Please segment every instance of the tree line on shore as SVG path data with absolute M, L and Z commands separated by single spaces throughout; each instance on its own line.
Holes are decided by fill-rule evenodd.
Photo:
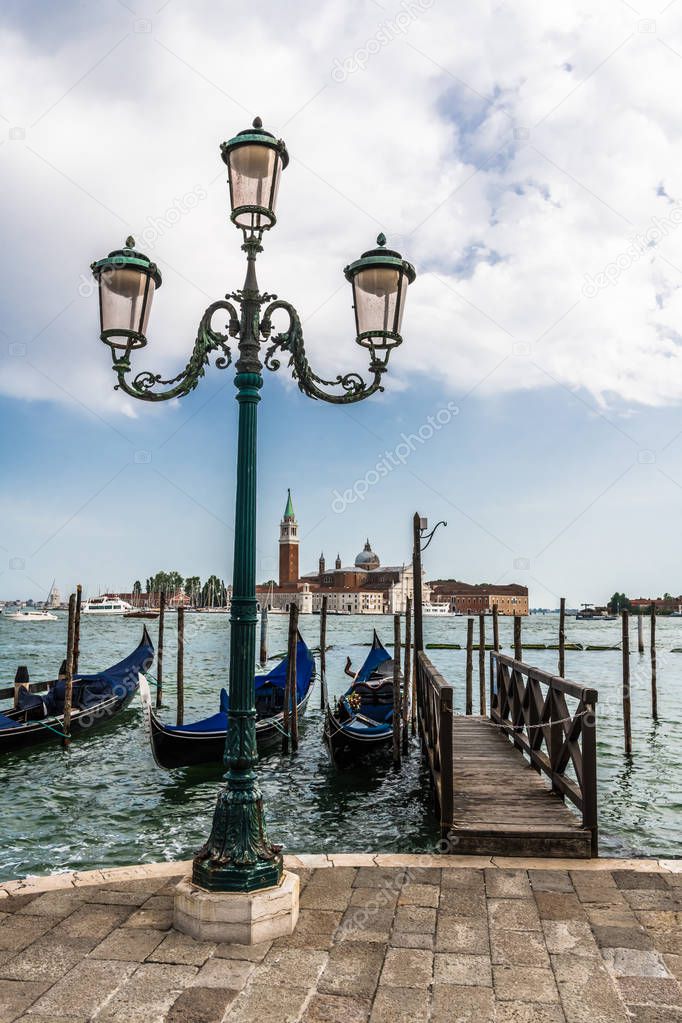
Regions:
M 634 606 L 631 599 L 624 593 L 616 591 L 609 600 L 607 607 L 610 613 L 617 614 L 624 610 L 631 611 L 643 610 L 641 605 Z M 682 604 L 682 597 L 675 597 L 666 591 L 661 598 L 652 598 L 651 603 L 656 604 L 657 609 L 657 613 L 667 614 L 677 610 L 678 605 Z
M 224 581 L 216 575 L 210 575 L 203 585 L 199 576 L 184 577 L 177 571 L 165 572 L 161 571 L 148 578 L 145 583 L 144 600 L 148 605 L 157 606 L 163 593 L 167 603 L 184 594 L 191 607 L 225 607 L 228 601 L 228 592 Z M 141 602 L 143 598 L 143 590 L 141 580 L 135 580 L 131 591 L 135 602 Z

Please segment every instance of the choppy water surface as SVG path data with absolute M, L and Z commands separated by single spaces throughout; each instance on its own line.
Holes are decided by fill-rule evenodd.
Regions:
M 137 701 L 115 724 L 74 742 L 68 752 L 53 744 L 3 758 L 0 762 L 0 879 L 50 871 L 189 857 L 207 835 L 219 777 L 216 772 L 162 771 L 153 763 Z M 621 656 L 619 651 L 567 652 L 567 677 L 599 689 L 598 736 L 601 853 L 673 856 L 682 855 L 682 655 L 669 652 L 682 644 L 682 619 L 657 620 L 659 719 L 655 725 L 650 718 L 649 654 L 631 656 L 634 755 L 629 761 L 623 754 L 621 706 Z M 322 720 L 318 682 L 301 730 L 301 747 L 297 756 L 270 755 L 259 764 L 270 835 L 290 852 L 357 851 L 431 851 L 438 837 L 426 775 L 415 743 L 399 772 L 386 765 L 369 771 L 338 774 L 330 765 L 321 740 Z M 225 684 L 229 645 L 228 616 L 192 615 L 186 618 L 185 721 L 216 711 L 219 687 Z M 0 678 L 9 686 L 18 663 L 27 664 L 33 680 L 53 676 L 64 655 L 66 623 L 63 614 L 58 623 L 31 625 L 0 619 Z M 375 626 L 388 646 L 393 624 L 389 617 L 345 616 L 328 619 L 328 679 L 331 696 L 346 689 L 343 667 L 347 653 L 358 667 Z M 133 620 L 83 618 L 80 670 L 93 671 L 115 662 L 136 647 L 142 624 Z M 620 622 L 568 622 L 566 641 L 608 645 L 620 640 Z M 445 677 L 456 682 L 457 710 L 463 710 L 464 651 L 434 650 L 428 652 Z M 425 642 L 466 643 L 466 618 L 425 619 Z M 174 721 L 175 616 L 169 614 L 166 625 L 166 716 Z M 558 616 L 548 615 L 524 619 L 524 639 L 529 643 L 557 642 Z M 270 618 L 270 650 L 273 655 L 285 649 L 287 618 Z M 528 650 L 526 661 L 555 672 L 557 652 Z M 301 631 L 311 647 L 319 643 L 319 617 L 301 616 Z M 511 644 L 511 620 L 501 619 L 501 643 L 508 650 Z M 156 637 L 157 622 L 150 622 L 150 632 Z

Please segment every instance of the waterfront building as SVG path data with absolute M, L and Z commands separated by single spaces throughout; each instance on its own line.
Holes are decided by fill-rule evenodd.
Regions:
M 360 614 L 381 614 L 404 613 L 407 597 L 413 597 L 414 590 L 412 562 L 395 566 L 382 566 L 379 557 L 372 548 L 368 538 L 352 564 L 344 566 L 338 552 L 333 566 L 327 565 L 324 553 L 319 556 L 318 570 L 299 576 L 299 533 L 290 490 L 280 525 L 279 546 L 279 580 L 276 585 L 274 580 L 256 587 L 259 604 L 274 610 L 288 610 L 292 602 L 296 602 L 300 613 L 319 612 L 325 594 L 329 613 Z M 431 598 L 429 588 L 422 577 L 422 597 L 426 602 Z
M 471 584 L 452 579 L 437 579 L 428 583 L 434 603 L 446 603 L 451 612 L 465 614 L 481 614 L 492 613 L 493 605 L 497 604 L 499 615 L 524 616 L 529 614 L 528 597 L 528 588 L 519 584 Z

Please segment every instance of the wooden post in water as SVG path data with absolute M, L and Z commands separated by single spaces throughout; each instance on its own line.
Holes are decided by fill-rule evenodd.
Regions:
M 76 589 L 75 625 L 74 638 L 73 673 L 78 674 L 80 647 L 80 625 L 82 598 L 82 586 L 79 582 Z
M 393 744 L 393 766 L 400 766 L 401 760 L 401 715 L 402 705 L 400 684 L 401 680 L 401 627 L 399 614 L 394 614 L 394 642 L 393 665 L 393 715 L 392 722 Z
M 566 598 L 562 597 L 560 600 L 559 638 L 558 673 L 561 678 L 565 677 L 565 624 Z
M 656 720 L 658 716 L 657 709 L 657 669 L 656 646 L 656 609 L 655 604 L 652 604 L 650 614 L 650 647 L 651 669 L 651 711 L 653 719 Z
M 322 598 L 320 614 L 320 661 L 321 687 L 321 709 L 325 711 L 328 701 L 326 671 L 327 619 L 328 597 L 325 593 Z
M 402 726 L 402 748 L 405 754 L 408 750 L 408 732 L 410 708 L 409 702 L 412 674 L 411 667 L 411 649 L 412 635 L 411 622 L 412 600 L 408 595 L 406 599 L 405 622 L 405 647 L 403 681 L 403 703 Z
M 164 625 L 166 598 L 165 590 L 160 593 L 160 604 L 158 634 L 157 657 L 157 675 L 156 708 L 161 708 L 162 704 L 163 657 L 164 635 Z
M 282 751 L 288 754 L 290 740 L 292 753 L 298 749 L 297 687 L 296 666 L 298 628 L 298 608 L 294 601 L 290 605 L 287 656 L 287 670 L 284 699 L 283 725 L 285 733 L 282 742 Z
M 516 661 L 523 661 L 522 638 L 522 621 L 520 615 L 514 615 L 514 655 Z
M 623 709 L 624 743 L 625 751 L 628 755 L 632 753 L 631 718 L 630 668 L 629 631 L 629 614 L 627 610 L 622 610 L 622 663 L 623 685 L 622 695 Z
M 638 649 L 639 654 L 644 654 L 644 642 L 643 619 L 643 615 L 640 609 L 637 616 Z
M 479 614 L 479 650 L 478 655 L 479 677 L 479 712 L 481 716 L 485 716 L 486 712 L 485 673 L 485 618 L 484 614 Z
M 176 724 L 179 726 L 184 724 L 184 606 L 178 606 L 177 613 L 177 707 Z
M 69 599 L 67 645 L 65 688 L 63 722 L 63 744 L 65 748 L 69 746 L 70 740 L 70 731 L 73 691 L 74 640 L 75 626 L 76 594 L 71 594 Z
M 415 735 L 417 728 L 417 716 L 422 710 L 421 703 L 422 697 L 419 684 L 419 668 L 418 661 L 420 652 L 424 650 L 423 637 L 421 543 L 421 517 L 416 511 L 413 518 L 413 557 L 412 561 L 413 571 L 414 625 L 414 647 L 412 693 L 413 697 L 412 730 Z
M 267 653 L 268 617 L 268 611 L 267 607 L 264 603 L 260 612 L 260 662 L 261 666 L 266 666 L 268 655 Z
M 473 663 L 473 630 L 474 622 L 473 618 L 468 618 L 467 625 L 466 658 L 466 678 L 465 699 L 466 703 L 465 710 L 466 715 L 471 715 L 473 711 L 473 694 L 472 689 Z
M 495 651 L 499 651 L 499 625 L 498 606 L 496 602 L 492 607 L 493 627 L 493 648 Z
M 14 701 L 13 703 L 14 709 L 18 709 L 19 703 L 19 696 L 21 689 L 25 689 L 29 691 L 30 678 L 27 666 L 17 666 L 14 682 Z

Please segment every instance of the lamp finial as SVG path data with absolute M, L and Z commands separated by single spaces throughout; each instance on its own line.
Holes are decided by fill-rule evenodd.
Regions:
M 126 247 L 131 249 L 134 248 L 135 244 L 135 240 L 133 236 L 129 235 L 126 240 Z
M 252 123 L 253 128 L 259 129 L 262 128 L 262 119 L 258 116 L 256 117 L 255 117 Z
M 382 231 L 377 237 L 377 244 L 382 247 L 386 245 L 386 236 L 385 236 Z

